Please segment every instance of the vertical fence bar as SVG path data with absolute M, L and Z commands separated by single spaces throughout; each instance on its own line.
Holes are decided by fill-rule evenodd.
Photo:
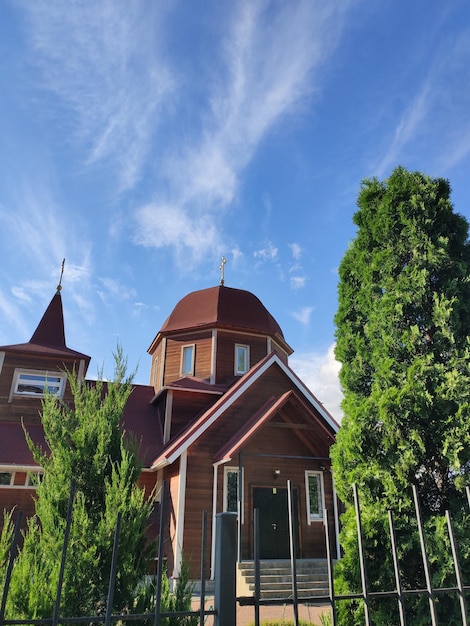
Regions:
M 414 501 L 419 533 L 422 556 L 423 563 L 425 574 L 429 605 L 431 616 L 432 626 L 437 626 L 437 621 L 436 606 L 435 606 L 429 562 L 426 549 L 422 519 L 418 493 L 416 485 L 412 485 Z
M 356 484 L 353 484 L 353 490 L 357 527 L 359 554 L 362 588 L 365 616 L 365 622 L 366 626 L 370 626 L 371 622 L 370 615 L 370 609 L 368 592 L 366 568 L 363 541 L 363 537 L 361 516 L 357 486 Z
M 73 504 L 75 496 L 75 481 L 72 481 L 70 491 L 67 512 L 66 523 L 64 535 L 64 540 L 61 558 L 57 588 L 56 597 L 54 605 L 52 622 L 52 626 L 57 626 L 59 619 L 59 614 L 64 574 L 65 570 L 66 556 L 69 540 L 72 517 Z
M 446 518 L 449 536 L 452 552 L 457 585 L 462 618 L 462 622 L 463 626 L 468 626 L 466 604 L 460 565 L 458 553 L 453 529 L 451 519 L 450 510 L 445 511 Z
M 8 593 L 11 577 L 14 561 L 18 552 L 18 542 L 23 516 L 23 512 L 19 511 L 16 519 L 12 541 L 10 548 L 9 562 L 5 576 L 4 586 L 2 596 L 2 600 L 0 608 L 0 625 L 3 624 Z
M 202 524 L 201 557 L 201 568 L 200 591 L 200 616 L 199 618 L 200 626 L 203 626 L 204 622 L 205 598 L 205 577 L 206 561 L 205 557 L 206 547 L 206 539 L 207 517 L 207 512 L 205 509 L 202 514 Z
M 160 511 L 159 530 L 158 549 L 156 575 L 155 597 L 154 626 L 158 626 L 160 622 L 161 602 L 162 581 L 163 563 L 163 545 L 164 525 L 166 506 L 166 497 L 167 485 L 166 481 L 162 481 L 162 485 L 160 501 Z
M 325 534 L 326 544 L 327 561 L 328 571 L 329 599 L 331 610 L 332 626 L 336 626 L 336 616 L 334 588 L 334 582 L 333 563 L 331 551 L 331 546 L 330 542 L 331 538 L 330 534 L 328 510 L 325 508 L 324 515 Z
M 287 480 L 288 494 L 288 508 L 289 530 L 290 555 L 291 565 L 292 587 L 294 622 L 295 626 L 299 625 L 298 602 L 297 579 L 296 564 L 296 557 L 297 553 L 294 523 L 294 512 L 293 489 L 291 480 Z
M 397 593 L 398 606 L 401 626 L 406 626 L 406 622 L 404 604 L 404 597 L 401 583 L 400 574 L 398 551 L 392 511 L 388 509 L 388 514 L 389 524 L 391 543 L 393 563 L 394 567 L 395 581 Z
M 259 509 L 255 507 L 254 512 L 254 592 L 255 626 L 259 626 L 260 624 L 260 570 L 259 547 Z
M 470 486 L 466 486 L 467 503 L 470 509 Z
M 108 590 L 107 605 L 106 609 L 105 622 L 104 621 L 105 626 L 110 626 L 113 609 L 114 591 L 115 587 L 117 567 L 119 547 L 119 542 L 122 514 L 119 510 L 117 517 L 116 525 L 115 529 L 113 547 L 111 566 Z

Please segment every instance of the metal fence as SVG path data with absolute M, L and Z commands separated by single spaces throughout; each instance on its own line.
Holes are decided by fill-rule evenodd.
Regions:
M 103 624 L 107 626 L 117 623 L 123 624 L 139 621 L 158 626 L 163 618 L 194 618 L 202 626 L 209 615 L 213 617 L 215 626 L 235 626 L 235 604 L 236 528 L 236 513 L 223 513 L 217 516 L 216 525 L 216 543 L 215 570 L 217 578 L 221 582 L 223 572 L 223 585 L 215 583 L 214 608 L 205 609 L 206 591 L 205 582 L 206 512 L 203 512 L 201 537 L 201 570 L 199 604 L 199 609 L 174 612 L 162 612 L 162 591 L 163 558 L 158 558 L 155 579 L 155 608 L 153 612 L 130 614 L 115 614 L 112 610 L 119 552 L 119 542 L 121 527 L 121 514 L 118 512 L 114 535 L 111 565 L 105 610 L 101 614 L 73 617 L 61 615 L 61 599 L 64 581 L 64 575 L 72 518 L 72 511 L 75 492 L 75 488 L 72 484 L 69 500 L 57 587 L 52 615 L 48 618 L 36 619 L 6 619 L 5 613 L 13 568 L 18 551 L 18 544 L 22 519 L 22 512 L 17 517 L 4 582 L 0 608 L 0 626 L 27 625 L 45 625 L 56 626 L 60 624 Z M 160 528 L 163 528 L 166 504 L 165 492 L 167 488 L 164 483 L 160 514 Z M 158 555 L 163 555 L 163 533 L 160 533 L 158 543 Z
M 424 588 L 406 589 L 402 585 L 393 514 L 391 510 L 387 510 L 395 581 L 395 589 L 390 591 L 371 591 L 367 575 L 367 563 L 363 541 L 364 537 L 357 485 L 353 485 L 353 489 L 359 550 L 359 559 L 362 589 L 360 593 L 336 594 L 334 583 L 334 562 L 330 548 L 330 536 L 327 511 L 325 511 L 325 535 L 328 570 L 328 595 L 307 597 L 303 595 L 300 601 L 297 590 L 296 559 L 291 557 L 292 598 L 275 600 L 261 598 L 260 589 L 260 572 L 257 542 L 259 531 L 256 510 L 254 531 L 255 543 L 255 590 L 253 598 L 241 598 L 240 601 L 254 606 L 254 626 L 260 626 L 260 607 L 264 605 L 283 604 L 292 604 L 295 626 L 299 623 L 298 605 L 308 603 L 329 605 L 332 626 L 337 626 L 337 606 L 340 602 L 354 600 L 363 602 L 365 626 L 371 626 L 372 620 L 371 601 L 376 598 L 391 598 L 397 601 L 400 626 L 406 626 L 405 597 L 410 596 L 424 596 L 428 599 L 430 622 L 433 626 L 438 626 L 438 620 L 435 600 L 438 595 L 452 595 L 459 604 L 461 617 L 463 626 L 468 626 L 466 592 L 470 592 L 470 585 L 463 583 L 457 547 L 450 512 L 445 513 L 455 575 L 456 585 L 449 587 L 433 587 L 428 555 L 423 527 L 423 519 L 416 485 L 412 486 L 415 513 L 419 535 L 422 561 L 426 584 Z M 290 554 L 296 555 L 292 485 L 288 480 L 289 506 Z M 466 487 L 467 504 L 470 510 L 470 488 Z
M 395 589 L 390 591 L 372 591 L 368 582 L 366 553 L 363 543 L 363 532 L 358 491 L 354 484 L 353 488 L 357 527 L 362 591 L 345 595 L 336 594 L 334 584 L 334 561 L 330 548 L 331 542 L 327 513 L 324 526 L 328 569 L 328 595 L 299 598 L 297 589 L 296 558 L 291 556 L 292 594 L 288 599 L 265 599 L 261 597 L 258 510 L 254 511 L 254 561 L 255 579 L 253 596 L 236 598 L 237 518 L 236 513 L 220 513 L 216 518 L 215 551 L 214 609 L 206 609 L 205 563 L 206 543 L 206 512 L 203 513 L 201 536 L 201 568 L 199 606 L 197 610 L 168 613 L 161 611 L 161 587 L 163 559 L 158 558 L 156 575 L 155 608 L 152 613 L 130 614 L 114 614 L 112 610 L 114 587 L 116 578 L 121 518 L 118 514 L 115 532 L 106 608 L 102 615 L 67 617 L 61 615 L 61 599 L 70 528 L 72 519 L 73 489 L 70 496 L 58 583 L 53 613 L 49 619 L 5 619 L 5 612 L 11 576 L 16 556 L 22 516 L 18 515 L 5 578 L 0 608 L 0 626 L 31 625 L 85 624 L 102 623 L 106 626 L 116 623 L 143 621 L 158 626 L 164 617 L 192 617 L 198 620 L 200 626 L 212 615 L 214 626 L 236 626 L 236 603 L 253 606 L 254 612 L 253 619 L 255 626 L 260 625 L 260 607 L 268 605 L 292 605 L 295 626 L 299 624 L 299 604 L 321 604 L 330 609 L 332 626 L 337 624 L 337 606 L 340 602 L 353 600 L 362 602 L 364 609 L 364 624 L 368 626 L 372 624 L 371 602 L 377 598 L 392 598 L 397 602 L 400 626 L 406 626 L 405 598 L 410 595 L 423 596 L 428 600 L 430 623 L 434 626 L 438 625 L 435 599 L 440 594 L 452 595 L 459 604 L 463 626 L 468 626 L 466 593 L 470 591 L 470 585 L 464 584 L 451 517 L 447 510 L 446 518 L 456 585 L 451 587 L 433 587 L 422 517 L 417 489 L 413 485 L 413 497 L 426 584 L 424 588 L 404 589 L 402 584 L 393 516 L 392 511 L 388 511 L 388 517 L 395 582 Z M 290 540 L 290 555 L 296 555 L 294 519 L 293 485 L 288 481 L 288 505 Z M 160 513 L 160 529 L 164 526 L 166 497 L 162 497 Z M 159 534 L 158 555 L 163 555 L 163 533 Z M 470 509 L 470 490 L 467 486 L 467 504 Z

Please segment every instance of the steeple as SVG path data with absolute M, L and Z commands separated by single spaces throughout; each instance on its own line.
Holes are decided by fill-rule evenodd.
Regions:
M 52 347 L 60 349 L 66 348 L 62 300 L 60 290 L 58 289 L 47 308 L 44 314 L 30 340 L 29 343 L 47 347 Z
M 83 360 L 85 363 L 85 371 L 90 361 L 90 356 L 68 348 L 66 344 L 62 300 L 61 296 L 62 284 L 62 280 L 65 258 L 62 264 L 59 282 L 56 292 L 50 302 L 29 342 L 25 343 L 6 346 L 0 346 L 0 351 L 39 355 L 70 360 Z

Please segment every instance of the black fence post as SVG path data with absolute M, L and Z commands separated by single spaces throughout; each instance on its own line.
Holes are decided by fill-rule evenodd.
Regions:
M 215 615 L 214 626 L 235 626 L 236 622 L 236 571 L 237 549 L 237 514 L 226 512 L 216 515 L 215 560 L 215 577 L 214 600 Z

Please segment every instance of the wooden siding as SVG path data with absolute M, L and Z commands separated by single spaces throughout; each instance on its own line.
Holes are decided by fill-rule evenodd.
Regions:
M 235 360 L 235 344 L 249 345 L 250 361 L 249 366 L 252 367 L 267 355 L 267 337 L 231 332 L 218 331 L 217 336 L 217 353 L 216 376 L 216 383 L 223 384 L 232 381 L 235 376 L 234 370 Z
M 328 458 L 331 441 L 314 423 L 309 413 L 302 412 L 299 403 L 294 400 L 288 403 L 248 441 L 241 451 L 244 476 L 244 506 L 242 536 L 242 558 L 253 559 L 253 509 L 252 496 L 254 487 L 286 487 L 288 479 L 298 493 L 298 503 L 300 554 L 301 558 L 325 558 L 326 552 L 324 525 L 321 520 L 308 523 L 305 483 L 305 470 L 322 471 L 322 466 L 328 468 L 323 472 L 324 482 L 325 504 L 330 514 L 330 532 L 334 539 L 333 490 Z M 188 450 L 184 552 L 186 556 L 191 555 L 192 575 L 197 576 L 199 565 L 201 522 L 203 509 L 208 511 L 210 520 L 212 512 L 213 461 L 217 453 L 223 446 L 264 403 L 272 395 L 278 397 L 293 386 L 277 367 L 273 367 L 237 401 Z M 222 512 L 223 506 L 224 465 L 218 468 L 217 485 L 217 512 Z M 209 523 L 206 561 L 210 563 L 210 539 L 211 529 Z M 239 460 L 238 456 L 227 462 L 227 466 L 238 467 Z M 274 469 L 280 469 L 279 477 L 274 479 Z
M 171 439 L 176 436 L 202 412 L 209 408 L 220 396 L 211 394 L 184 392 L 179 392 L 175 390 L 173 392 L 172 412 L 171 423 Z
M 27 526 L 27 520 L 34 515 L 35 509 L 35 505 L 36 489 L 32 487 L 26 487 L 16 488 L 12 486 L 10 487 L 0 487 L 0 509 L 5 510 L 12 511 L 12 517 L 14 522 L 20 510 L 23 514 L 22 525 L 22 530 L 26 530 Z M 3 513 L 0 517 L 0 533 L 3 526 Z
M 187 335 L 187 334 L 176 337 L 168 338 L 166 348 L 164 376 L 164 386 L 181 378 L 181 365 L 182 347 L 186 345 L 195 345 L 194 370 L 194 376 L 206 380 L 210 380 L 211 370 L 212 346 L 212 340 L 211 333 L 207 332 L 206 333 Z
M 59 362 L 50 358 L 30 357 L 14 354 L 6 354 L 2 370 L 0 374 L 0 419 L 6 421 L 20 421 L 23 417 L 26 421 L 40 423 L 40 411 L 42 406 L 41 397 L 35 397 L 15 395 L 10 403 L 9 400 L 15 369 L 33 370 L 64 373 L 66 369 L 72 370 L 75 363 L 78 369 L 78 363 L 73 361 L 69 362 Z M 64 397 L 64 401 L 71 402 L 72 398 L 68 381 L 65 386 Z

